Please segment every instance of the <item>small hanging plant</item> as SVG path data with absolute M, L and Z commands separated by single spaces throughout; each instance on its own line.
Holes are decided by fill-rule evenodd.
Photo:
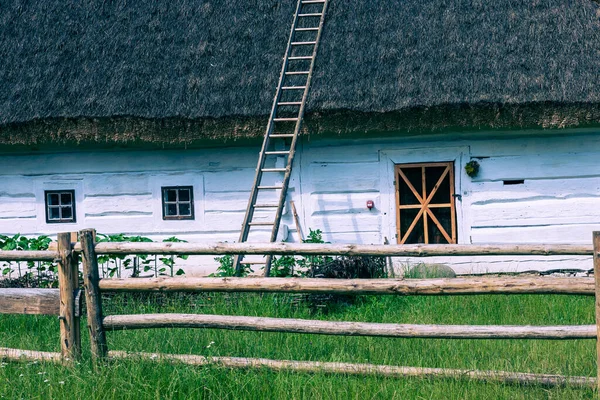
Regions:
M 479 173 L 480 165 L 476 160 L 470 160 L 465 166 L 465 170 L 468 176 L 472 178 L 476 177 Z

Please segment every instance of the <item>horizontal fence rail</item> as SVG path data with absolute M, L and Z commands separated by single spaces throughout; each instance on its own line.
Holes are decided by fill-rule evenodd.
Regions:
M 0 360 L 23 361 L 43 361 L 62 362 L 63 358 L 62 354 L 57 352 L 49 352 L 17 349 L 0 347 Z
M 158 362 L 163 361 L 199 366 L 214 365 L 230 368 L 248 368 L 261 369 L 265 368 L 275 371 L 285 371 L 358 375 L 362 376 L 367 375 L 396 378 L 414 377 L 425 378 L 439 378 L 462 379 L 485 382 L 495 382 L 521 384 L 532 384 L 553 387 L 553 386 L 592 387 L 596 386 L 596 378 L 592 378 L 580 376 L 570 376 L 499 371 L 486 371 L 438 368 L 429 368 L 349 363 L 281 360 L 258 358 L 224 357 L 207 357 L 196 355 L 182 355 L 138 352 L 132 353 L 120 351 L 109 351 L 109 357 L 113 359 L 144 359 Z
M 188 328 L 199 328 L 256 331 L 333 335 L 354 336 L 367 336 L 405 338 L 475 339 L 548 339 L 552 340 L 573 339 L 596 339 L 596 325 L 558 326 L 486 326 L 464 325 L 424 325 L 354 322 L 331 321 L 222 315 L 184 314 L 138 314 L 136 315 L 114 315 L 105 317 L 103 323 L 104 329 Z
M 592 256 L 593 248 L 589 245 L 573 245 L 565 244 L 543 245 L 460 245 L 456 244 L 446 245 L 373 245 L 339 244 L 247 243 L 215 243 L 211 244 L 191 243 L 112 243 L 96 243 L 95 248 L 96 254 L 152 254 L 175 255 L 216 255 L 231 254 L 254 255 L 330 255 L 353 256 L 393 256 L 414 257 L 437 256 L 464 256 L 539 255 L 547 256 L 554 255 L 571 255 Z M 81 251 L 81 244 L 77 243 L 74 247 L 76 251 Z
M 351 294 L 360 295 L 458 295 L 481 294 L 567 294 L 594 295 L 595 287 L 593 278 L 515 277 L 505 277 L 483 278 L 479 277 L 465 278 L 430 279 L 351 279 L 291 278 L 180 278 L 160 277 L 162 278 L 103 279 L 99 280 L 99 289 L 105 291 L 113 291 L 214 292 L 264 292 Z
M 61 338 L 61 353 L 0 348 L 0 359 L 15 360 L 43 360 L 70 363 L 80 355 L 78 264 L 81 256 L 92 354 L 96 361 L 108 358 L 147 358 L 198 365 L 217 364 L 222 366 L 312 372 L 320 372 L 402 377 L 407 376 L 465 378 L 473 380 L 539 384 L 550 386 L 566 385 L 586 387 L 598 385 L 598 380 L 594 378 L 496 371 L 482 371 L 361 364 L 164 354 L 109 352 L 104 331 L 155 328 L 198 328 L 331 335 L 404 338 L 469 339 L 596 339 L 600 334 L 600 282 L 598 276 L 600 265 L 600 233 L 595 232 L 593 246 L 561 244 L 547 245 L 380 245 L 259 243 L 95 243 L 95 231 L 90 229 L 74 234 L 60 233 L 57 244 L 44 251 L 0 251 L 0 261 L 55 261 L 59 268 L 59 289 L 0 289 L 0 313 L 15 313 L 59 315 Z M 355 295 L 464 295 L 487 294 L 555 294 L 596 295 L 597 325 L 552 326 L 458 325 L 407 324 L 192 314 L 173 314 L 103 315 L 101 291 L 126 292 L 258 292 L 344 294 Z M 270 278 L 213 278 L 175 277 L 120 279 L 99 279 L 97 256 L 102 254 L 121 255 L 159 254 L 164 255 L 309 255 L 411 257 L 450 256 L 516 256 L 523 255 L 554 256 L 558 255 L 593 256 L 596 278 L 550 277 L 481 277 L 426 279 L 358 279 Z
M 56 315 L 60 315 L 60 298 L 59 289 L 23 288 L 0 288 L 0 314 L 33 314 Z
M 50 251 L 46 250 L 38 251 L 19 251 L 21 250 L 1 251 L 0 249 L 0 261 L 7 262 L 13 261 L 17 262 L 22 261 L 56 261 L 59 257 L 59 253 L 56 251 Z

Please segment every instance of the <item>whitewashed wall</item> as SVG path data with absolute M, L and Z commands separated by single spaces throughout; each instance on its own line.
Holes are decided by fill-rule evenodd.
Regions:
M 566 131 L 559 134 L 499 132 L 491 133 L 414 136 L 360 140 L 303 140 L 298 151 L 289 196 L 296 204 L 304 233 L 310 228 L 323 230 L 326 241 L 342 243 L 383 243 L 385 238 L 395 242 L 393 167 L 395 163 L 455 161 L 456 192 L 463 196 L 457 203 L 458 243 L 590 243 L 592 230 L 600 230 L 600 131 Z M 157 240 L 172 236 L 191 241 L 237 241 L 253 177 L 258 148 L 231 147 L 193 150 L 76 152 L 40 154 L 7 154 L 0 156 L 0 233 L 35 235 L 94 228 L 103 233 L 143 234 Z M 450 264 L 460 273 L 563 268 L 590 269 L 590 259 L 578 257 L 554 257 L 551 262 L 539 257 L 430 260 Z M 160 186 L 194 185 L 195 221 L 162 221 Z M 46 224 L 43 193 L 47 189 L 75 189 L 77 201 L 77 224 Z M 201 266 L 187 272 L 202 274 L 212 272 L 217 266 L 211 257 L 199 257 L 190 263 Z M 481 163 L 481 174 L 472 180 L 464 172 L 464 164 L 475 158 Z M 290 229 L 287 241 L 299 241 L 290 213 L 287 209 L 283 221 Z M 524 184 L 506 186 L 502 181 L 524 179 Z M 412 265 L 416 260 L 397 260 L 398 265 Z M 366 208 L 367 199 L 376 202 L 373 211 Z M 266 230 L 261 238 L 268 239 Z

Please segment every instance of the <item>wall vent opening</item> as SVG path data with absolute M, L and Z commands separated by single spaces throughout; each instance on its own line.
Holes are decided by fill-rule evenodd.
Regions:
M 506 185 L 517 185 L 524 184 L 524 180 L 503 180 L 503 184 Z

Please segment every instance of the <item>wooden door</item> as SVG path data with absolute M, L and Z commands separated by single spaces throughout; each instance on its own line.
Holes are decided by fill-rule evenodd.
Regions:
M 424 243 L 429 244 L 457 244 L 454 181 L 454 162 L 441 162 L 439 163 L 404 164 L 395 165 L 395 174 L 397 215 L 397 243 L 402 244 Z

